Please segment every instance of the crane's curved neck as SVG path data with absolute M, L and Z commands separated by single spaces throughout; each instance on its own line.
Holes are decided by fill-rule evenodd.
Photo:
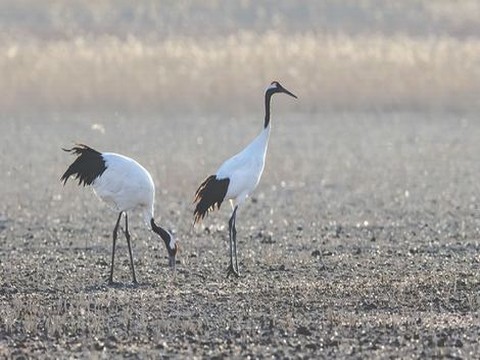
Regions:
M 164 242 L 167 248 L 167 250 L 176 248 L 175 247 L 175 241 L 171 235 L 164 229 L 160 226 L 157 225 L 152 217 L 150 221 L 150 223 L 152 230 L 160 236 Z
M 273 94 L 271 91 L 267 90 L 265 94 L 265 113 L 264 128 L 267 128 L 270 123 L 270 110 L 271 98 Z

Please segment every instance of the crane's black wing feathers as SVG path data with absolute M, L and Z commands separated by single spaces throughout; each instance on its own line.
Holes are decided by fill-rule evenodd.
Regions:
M 217 179 L 216 175 L 212 175 L 205 179 L 197 190 L 194 199 L 194 204 L 196 204 L 194 212 L 194 224 L 199 222 L 207 215 L 209 211 L 215 210 L 215 207 L 219 209 L 226 195 L 230 180 L 229 178 L 221 179 Z
M 61 177 L 61 181 L 65 184 L 71 175 L 78 179 L 78 184 L 84 186 L 92 184 L 94 180 L 103 174 L 107 167 L 104 159 L 101 153 L 83 144 L 78 144 L 70 149 L 62 149 L 66 151 L 78 156 Z

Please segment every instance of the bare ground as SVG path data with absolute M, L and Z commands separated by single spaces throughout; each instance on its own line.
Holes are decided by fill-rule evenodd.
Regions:
M 478 114 L 385 112 L 356 113 L 284 114 L 277 110 L 264 177 L 258 189 L 237 215 L 241 279 L 226 279 L 228 206 L 209 216 L 199 228 L 192 229 L 192 195 L 203 178 L 214 171 L 223 159 L 242 148 L 261 128 L 261 115 L 238 118 L 211 116 L 175 117 L 72 113 L 1 116 L 0 170 L 2 175 L 0 191 L 0 356 L 109 358 L 117 354 L 123 357 L 311 357 L 398 358 L 446 356 L 471 359 L 480 353 L 478 338 L 480 331 L 480 216 L 478 204 L 480 165 L 478 161 L 480 130 Z M 111 232 L 116 217 L 88 190 L 69 184 L 63 188 L 58 178 L 72 159 L 60 150 L 76 141 L 85 142 L 103 151 L 116 151 L 136 158 L 150 170 L 157 184 L 156 209 L 160 223 L 175 230 L 181 247 L 176 278 L 168 270 L 165 250 L 159 240 L 144 228 L 139 216 L 131 216 L 138 287 L 131 286 L 126 247 L 120 240 L 115 270 L 116 286 L 106 286 L 110 260 Z

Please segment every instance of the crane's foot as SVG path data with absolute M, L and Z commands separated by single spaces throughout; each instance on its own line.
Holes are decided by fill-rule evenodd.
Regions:
M 233 267 L 233 263 L 232 265 L 231 263 L 227 270 L 227 276 L 226 274 L 227 279 L 230 275 L 234 275 L 237 279 L 239 277 L 239 273 L 238 270 L 237 270 Z
M 107 282 L 107 286 L 109 287 L 116 288 L 120 286 L 121 284 L 119 282 L 115 282 L 109 279 Z

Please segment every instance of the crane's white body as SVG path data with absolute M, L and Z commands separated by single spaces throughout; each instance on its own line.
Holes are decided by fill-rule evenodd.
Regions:
M 94 191 L 99 198 L 118 211 L 141 210 L 147 225 L 154 216 L 154 204 L 155 186 L 152 178 L 150 174 L 144 167 L 134 160 L 123 155 L 112 153 L 102 153 L 102 157 L 105 162 L 106 168 L 102 175 L 95 179 L 92 184 Z
M 116 242 L 121 219 L 124 215 L 125 225 L 123 232 L 126 238 L 129 252 L 133 281 L 137 283 L 135 274 L 133 256 L 131 246 L 131 238 L 128 228 L 128 211 L 138 209 L 143 212 L 145 222 L 153 232 L 159 235 L 164 242 L 169 255 L 169 266 L 175 271 L 177 246 L 174 238 L 171 233 L 156 224 L 154 218 L 154 205 L 155 187 L 151 175 L 144 167 L 134 160 L 123 155 L 112 153 L 102 153 L 84 144 L 78 144 L 72 148 L 63 150 L 78 156 L 61 177 L 64 184 L 72 177 L 77 180 L 79 185 L 91 185 L 96 195 L 119 213 L 113 232 L 112 238 L 113 242 L 109 282 L 113 284 L 113 274 Z
M 261 178 L 264 169 L 266 156 L 270 134 L 271 126 L 270 123 L 251 143 L 240 152 L 224 162 L 216 172 L 216 176 L 218 180 L 229 178 L 230 180 L 225 198 L 233 201 L 235 205 L 239 205 L 244 202 L 247 197 L 255 190 Z

